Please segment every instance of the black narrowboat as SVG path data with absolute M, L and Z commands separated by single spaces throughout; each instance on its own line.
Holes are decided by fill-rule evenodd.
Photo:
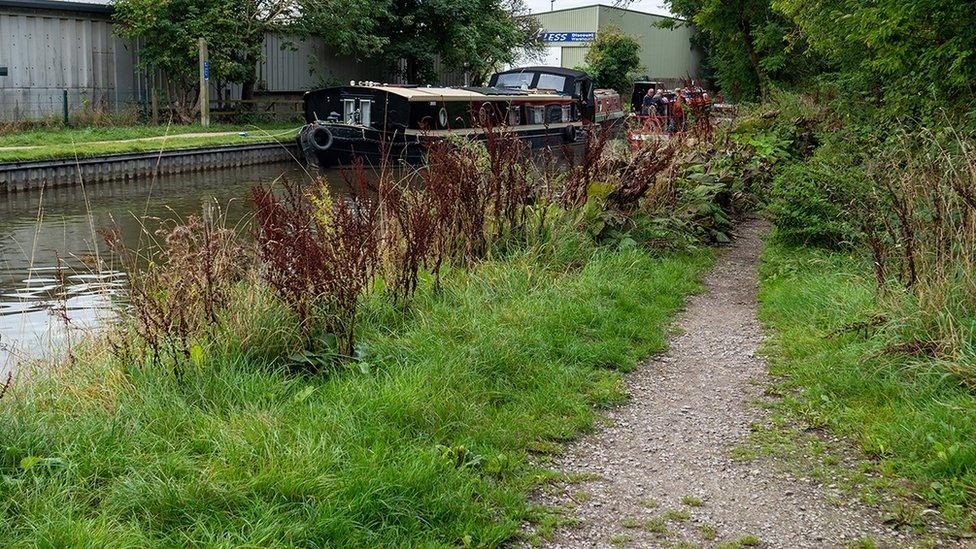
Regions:
M 358 157 L 374 165 L 382 159 L 415 163 L 421 161 L 429 143 L 455 136 L 484 140 L 489 131 L 502 131 L 527 141 L 532 147 L 555 146 L 575 142 L 582 125 L 611 119 L 615 113 L 603 112 L 619 104 L 605 101 L 585 73 L 562 68 L 531 67 L 495 74 L 487 87 L 429 87 L 389 85 L 365 82 L 307 92 L 304 99 L 306 125 L 298 139 L 303 150 L 325 167 L 349 165 Z M 619 116 L 624 116 L 620 105 Z

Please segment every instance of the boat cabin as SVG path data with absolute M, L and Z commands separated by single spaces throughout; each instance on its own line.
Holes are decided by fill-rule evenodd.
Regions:
M 579 104 L 581 119 L 594 122 L 596 111 L 594 100 L 594 84 L 592 78 L 584 72 L 560 67 L 550 67 L 534 66 L 514 69 L 494 74 L 490 79 L 489 86 L 496 88 L 531 90 L 547 90 L 571 97 Z

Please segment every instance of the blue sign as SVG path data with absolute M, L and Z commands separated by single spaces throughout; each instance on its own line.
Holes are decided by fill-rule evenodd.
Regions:
M 209 60 L 205 60 L 204 63 L 204 79 L 205 81 L 209 81 Z
M 596 39 L 596 32 L 541 32 L 540 36 L 543 42 L 550 43 L 556 43 L 591 42 Z

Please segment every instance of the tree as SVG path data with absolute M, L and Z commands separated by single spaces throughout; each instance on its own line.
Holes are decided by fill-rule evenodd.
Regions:
M 694 24 L 703 37 L 712 67 L 715 71 L 718 84 L 723 91 L 740 100 L 767 96 L 771 81 L 794 82 L 811 73 L 820 65 L 816 60 L 805 55 L 807 48 L 802 42 L 802 36 L 797 36 L 792 21 L 771 7 L 770 0 L 665 0 L 672 12 Z M 672 27 L 682 22 L 670 20 L 663 24 Z
M 641 47 L 637 40 L 613 26 L 607 26 L 599 29 L 596 40 L 592 43 L 585 57 L 588 72 L 593 76 L 597 86 L 616 90 L 623 96 L 628 97 L 632 88 L 632 80 L 631 75 L 641 67 L 639 54 Z
M 454 0 L 390 0 L 389 8 L 380 14 L 381 21 L 377 28 L 385 29 L 383 55 L 389 69 L 398 72 L 410 82 L 419 83 L 432 82 L 437 78 L 436 65 L 439 60 L 442 67 L 449 70 L 470 69 L 475 81 L 481 81 L 501 64 L 513 62 L 517 47 L 541 45 L 538 38 L 539 22 L 533 17 L 520 17 L 527 13 L 523 0 L 468 0 L 461 2 Z
M 828 60 L 847 88 L 876 100 L 883 99 L 890 110 L 917 113 L 930 107 L 965 107 L 972 102 L 976 73 L 976 0 L 915 0 L 911 2 L 890 0 L 772 0 L 773 7 L 785 14 L 796 24 L 813 51 Z
M 211 2 L 204 0 L 117 0 L 114 5 L 114 18 L 117 32 L 122 36 L 133 39 L 138 44 L 139 68 L 163 71 L 175 90 L 175 97 L 170 97 L 177 114 L 184 122 L 191 121 L 198 108 L 198 38 L 205 38 L 210 45 L 210 76 L 215 80 L 241 81 L 247 71 L 241 64 L 240 50 L 248 48 L 239 39 L 240 20 L 235 17 L 231 6 L 224 2 Z
M 115 0 L 113 21 L 120 36 L 131 38 L 139 44 L 139 67 L 163 71 L 175 88 L 176 94 L 171 99 L 178 114 L 185 121 L 191 120 L 199 108 L 198 39 L 202 37 L 208 41 L 210 58 L 209 71 L 212 81 L 241 84 L 243 99 L 252 99 L 257 81 L 257 66 L 260 61 L 265 36 L 269 33 L 283 32 L 300 36 L 315 35 L 322 37 L 345 53 L 360 52 L 367 55 L 379 51 L 386 42 L 373 32 L 377 9 L 382 10 L 383 4 L 362 0 Z

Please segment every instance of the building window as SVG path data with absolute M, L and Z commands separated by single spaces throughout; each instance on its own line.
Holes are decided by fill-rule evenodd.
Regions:
M 546 108 L 545 123 L 549 124 L 558 123 L 562 122 L 562 107 L 559 105 L 548 105 Z
M 350 98 L 342 100 L 343 108 L 343 122 L 352 125 L 356 125 L 371 126 L 372 101 L 367 99 L 360 99 Z
M 371 109 L 372 101 L 368 100 L 359 100 L 359 118 L 358 122 L 362 125 L 367 127 L 371 126 Z

